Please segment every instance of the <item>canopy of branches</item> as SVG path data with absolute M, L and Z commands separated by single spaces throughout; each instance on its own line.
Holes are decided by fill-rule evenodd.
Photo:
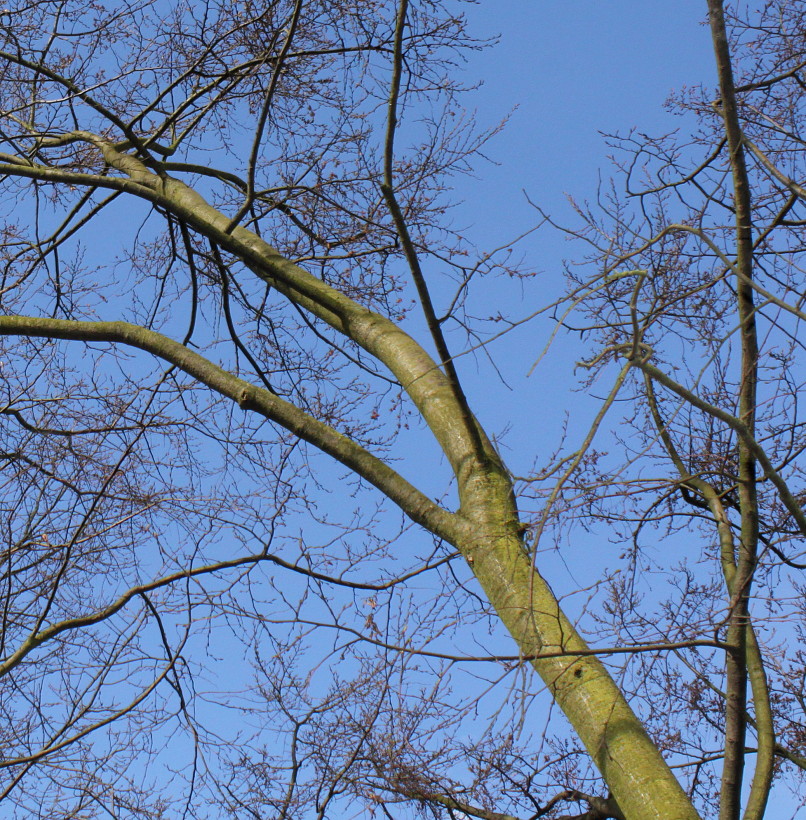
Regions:
M 628 820 L 758 820 L 803 806 L 806 762 L 806 563 L 804 365 L 806 180 L 806 2 L 702 2 L 699 13 L 713 36 L 713 71 L 670 101 L 684 126 L 671 137 L 616 137 L 614 180 L 560 225 L 532 191 L 534 224 L 572 237 L 563 287 L 530 273 L 542 264 L 510 247 L 480 250 L 449 218 L 452 180 L 469 172 L 494 133 L 464 108 L 466 54 L 494 44 L 470 36 L 473 4 L 424 0 L 12 1 L 0 15 L 0 808 L 7 818 L 276 820 L 340 817 Z M 494 342 L 504 336 L 525 353 L 519 369 L 540 385 L 533 440 L 505 438 L 508 386 L 496 375 Z M 587 351 L 576 369 L 581 398 L 562 408 L 541 365 L 567 342 Z M 478 399 L 501 402 L 501 423 L 485 431 L 473 410 Z M 563 563 L 580 568 L 581 590 L 551 575 Z M 539 430 L 564 424 L 562 440 L 546 445 Z M 530 470 L 513 475 L 508 446 Z

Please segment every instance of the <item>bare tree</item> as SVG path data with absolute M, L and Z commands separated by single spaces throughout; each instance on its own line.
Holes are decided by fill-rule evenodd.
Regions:
M 804 319 L 799 171 L 805 54 L 802 2 L 707 6 L 715 53 L 715 85 L 684 93 L 677 104 L 699 123 L 690 141 L 619 139 L 626 193 L 617 186 L 569 230 L 592 249 L 582 266 L 569 266 L 570 291 L 540 308 L 593 344 L 585 385 L 616 377 L 589 430 L 527 476 L 514 476 L 476 417 L 460 372 L 463 353 L 482 350 L 502 327 L 477 319 L 474 287 L 488 274 L 522 275 L 505 250 L 485 255 L 445 225 L 446 189 L 489 139 L 463 110 L 455 65 L 474 47 L 458 8 L 422 0 L 362 3 L 286 0 L 86 5 L 69 0 L 14 2 L 2 15 L 0 107 L 4 217 L 2 253 L 2 616 L 0 797 L 11 817 L 96 818 L 408 816 L 617 820 L 763 817 L 774 782 L 791 788 L 806 765 L 803 554 L 800 321 Z M 540 569 L 573 523 L 627 545 L 570 618 Z M 595 447 L 623 400 L 630 409 L 610 455 Z

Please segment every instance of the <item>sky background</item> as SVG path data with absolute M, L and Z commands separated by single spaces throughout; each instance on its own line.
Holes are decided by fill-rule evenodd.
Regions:
M 482 87 L 472 95 L 482 121 L 491 123 L 513 111 L 509 126 L 490 145 L 490 156 L 500 165 L 479 168 L 485 208 L 476 208 L 478 192 L 469 203 L 468 217 L 494 240 L 502 238 L 501 226 L 529 227 L 534 217 L 524 205 L 522 189 L 552 212 L 563 208 L 566 193 L 585 198 L 594 192 L 600 173 L 610 173 L 606 159 L 609 151 L 601 134 L 637 129 L 652 134 L 669 132 L 681 126 L 681 118 L 663 109 L 668 95 L 686 85 L 715 84 L 709 32 L 704 23 L 705 2 L 690 0 L 639 3 L 616 0 L 562 3 L 551 0 L 505 0 L 468 8 L 471 31 L 480 36 L 501 34 L 500 46 L 475 55 L 468 67 L 468 76 L 484 78 Z M 544 248 L 548 240 L 541 235 L 540 246 Z

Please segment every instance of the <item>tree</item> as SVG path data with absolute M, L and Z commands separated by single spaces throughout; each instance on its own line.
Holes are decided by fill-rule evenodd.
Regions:
M 570 231 L 593 249 L 583 268 L 569 268 L 570 291 L 547 307 L 591 345 L 587 383 L 618 374 L 589 431 L 527 477 L 516 478 L 475 416 L 458 356 L 484 348 L 495 330 L 474 317 L 473 291 L 492 269 L 521 277 L 502 254 L 480 255 L 444 221 L 449 176 L 466 170 L 488 138 L 463 111 L 453 68 L 463 49 L 477 48 L 460 14 L 428 0 L 362 3 L 285 0 L 95 5 L 45 0 L 14 4 L 3 14 L 1 170 L 8 215 L 3 234 L 3 447 L 2 792 L 11 817 L 315 817 L 419 811 L 435 816 L 628 818 L 762 818 L 773 783 L 804 769 L 803 591 L 797 542 L 806 532 L 800 485 L 803 443 L 798 360 L 803 302 L 798 235 L 805 192 L 798 182 L 804 51 L 802 3 L 765 3 L 758 9 L 708 0 L 718 90 L 686 91 L 676 104 L 700 122 L 689 142 L 629 136 L 621 143 L 628 197 L 615 188 Z M 545 543 L 573 522 L 632 542 L 617 571 L 604 575 L 584 614 L 567 615 L 541 571 Z M 630 399 L 623 461 L 592 447 L 617 399 Z M 533 669 L 574 732 L 546 730 Z M 644 542 L 650 532 L 665 548 L 694 541 L 685 560 L 659 566 Z M 670 579 L 668 598 L 640 595 L 655 571 Z M 508 697 L 490 712 L 491 691 L 508 684 Z M 516 647 L 501 651 L 503 626 Z

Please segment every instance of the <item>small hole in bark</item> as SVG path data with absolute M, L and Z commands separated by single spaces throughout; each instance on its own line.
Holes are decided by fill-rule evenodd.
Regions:
M 581 668 L 577 668 L 574 672 L 574 676 L 577 678 L 581 678 L 583 674 L 583 670 Z

